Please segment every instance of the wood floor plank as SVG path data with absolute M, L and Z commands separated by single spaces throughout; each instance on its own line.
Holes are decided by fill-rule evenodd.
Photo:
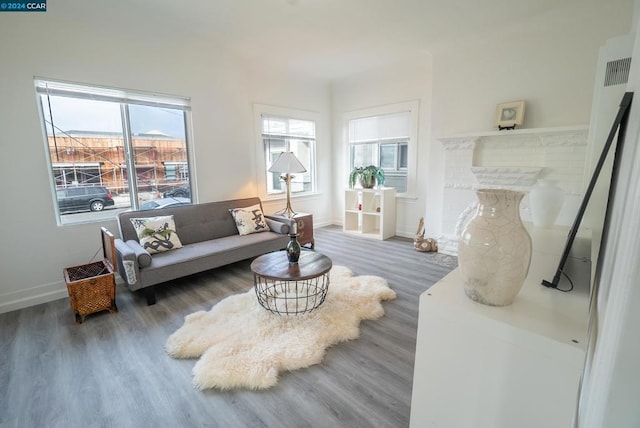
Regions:
M 208 310 L 225 297 L 250 290 L 253 282 L 248 260 L 176 280 L 157 287 L 157 305 L 147 306 L 144 298 L 128 291 L 120 284 L 117 289 L 118 314 L 101 313 L 88 316 L 82 325 L 76 325 L 68 300 L 64 299 L 0 315 L 0 428 L 59 427 L 315 427 L 407 427 L 409 422 L 419 295 L 449 272 L 450 268 L 427 262 L 425 254 L 414 251 L 410 240 L 397 238 L 380 241 L 344 234 L 339 227 L 324 227 L 315 230 L 316 250 L 330 257 L 335 265 L 347 266 L 358 275 L 383 276 L 397 293 L 397 299 L 383 303 L 386 315 L 378 320 L 363 320 L 359 339 L 329 348 L 322 364 L 282 375 L 278 384 L 267 391 L 198 391 L 191 384 L 194 360 L 174 360 L 163 351 L 167 337 L 182 325 L 185 316 L 199 310 Z

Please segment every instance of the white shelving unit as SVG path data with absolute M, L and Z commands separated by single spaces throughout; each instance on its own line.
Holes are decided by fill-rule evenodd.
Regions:
M 395 235 L 396 213 L 396 192 L 394 188 L 380 188 L 376 189 L 345 189 L 345 203 L 343 231 L 381 240 L 387 239 Z

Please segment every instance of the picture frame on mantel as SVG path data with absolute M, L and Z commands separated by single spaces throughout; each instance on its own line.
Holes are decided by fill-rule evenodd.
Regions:
M 525 104 L 525 100 L 519 100 L 510 102 L 498 103 L 496 110 L 495 125 L 499 130 L 510 129 L 515 129 L 515 127 L 523 124 L 524 120 Z

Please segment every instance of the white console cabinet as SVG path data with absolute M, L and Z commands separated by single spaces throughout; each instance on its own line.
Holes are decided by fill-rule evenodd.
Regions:
M 580 378 L 584 364 L 588 316 L 590 264 L 589 257 L 590 238 L 580 233 L 565 269 L 575 284 L 574 291 L 565 293 L 539 285 L 542 279 L 552 280 L 567 236 L 567 228 L 538 229 L 527 225 L 533 241 L 533 256 L 528 276 L 522 289 L 511 306 L 491 307 L 474 302 L 465 295 L 458 268 L 421 295 L 420 301 L 410 427 L 473 428 L 566 428 L 572 426 Z M 566 281 L 561 281 L 562 286 L 567 287 Z
M 349 233 L 353 233 L 368 237 L 384 240 L 395 235 L 396 213 L 396 192 L 394 188 L 380 188 L 378 189 L 349 189 L 345 190 L 345 204 L 343 230 Z

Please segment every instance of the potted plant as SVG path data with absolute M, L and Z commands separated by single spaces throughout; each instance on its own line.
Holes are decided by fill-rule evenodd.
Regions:
M 355 167 L 351 172 L 349 178 L 349 183 L 352 188 L 355 186 L 356 182 L 359 182 L 363 188 L 372 189 L 377 183 L 380 187 L 384 184 L 385 176 L 383 169 L 373 165 L 362 167 Z

